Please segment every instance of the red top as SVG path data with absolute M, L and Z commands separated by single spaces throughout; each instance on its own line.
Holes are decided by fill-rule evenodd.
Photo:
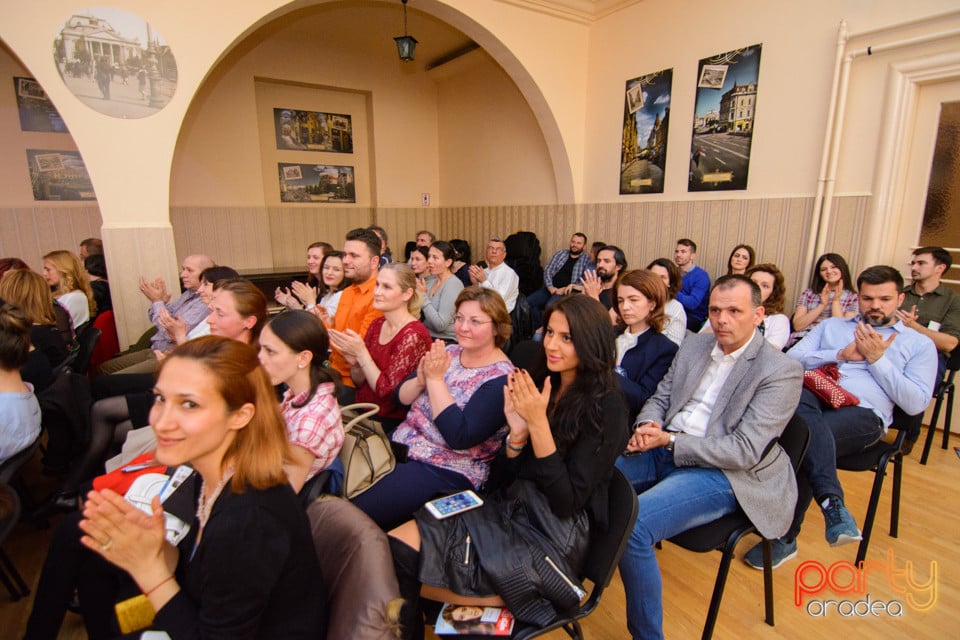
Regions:
M 403 326 L 387 344 L 380 344 L 379 337 L 386 318 L 380 317 L 373 321 L 364 339 L 368 351 L 381 372 L 374 390 L 365 381 L 356 389 L 355 402 L 372 402 L 380 406 L 379 416 L 401 420 L 406 417 L 407 409 L 395 403 L 395 392 L 400 383 L 416 370 L 422 357 L 430 350 L 432 339 L 426 327 L 419 321 L 412 321 Z

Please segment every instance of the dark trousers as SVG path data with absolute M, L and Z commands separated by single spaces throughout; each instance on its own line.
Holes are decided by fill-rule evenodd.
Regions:
M 843 498 L 843 491 L 837 475 L 837 457 L 858 453 L 878 441 L 884 435 L 884 428 L 880 417 L 870 409 L 854 406 L 835 409 L 823 403 L 809 390 L 803 389 L 796 413 L 806 421 L 810 434 L 810 442 L 798 476 L 798 500 L 793 522 L 785 538 L 790 540 L 795 539 L 800 530 L 806 510 L 814 496 L 819 502 L 831 494 Z

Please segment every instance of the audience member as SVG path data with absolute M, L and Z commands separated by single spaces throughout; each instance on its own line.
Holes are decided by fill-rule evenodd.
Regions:
M 58 326 L 54 309 L 54 303 L 49 287 L 43 277 L 28 269 L 13 269 L 4 274 L 0 281 L 0 299 L 17 306 L 30 323 L 30 342 L 34 348 L 44 354 L 52 368 L 60 365 L 66 358 L 69 353 L 68 347 Z
M 423 322 L 432 337 L 441 339 L 449 343 L 457 339 L 453 320 L 455 312 L 455 303 L 459 294 L 464 288 L 462 283 L 453 273 L 451 269 L 456 253 L 452 246 L 444 241 L 437 241 L 429 248 L 428 266 L 431 275 L 418 284 L 418 292 L 425 297 L 422 308 Z
M 57 301 L 68 311 L 74 330 L 87 322 L 96 314 L 96 308 L 89 280 L 78 257 L 70 251 L 58 250 L 46 254 L 43 258 L 43 277 L 52 288 Z
M 96 315 L 112 310 L 112 299 L 107 276 L 106 263 L 103 254 L 91 254 L 84 259 L 84 269 L 89 279 L 91 288 L 93 295 L 96 308 Z
M 732 251 L 728 259 L 727 271 L 727 275 L 735 275 L 733 274 L 745 275 L 747 270 L 755 264 L 755 250 L 750 245 L 742 244 L 738 244 Z
M 836 409 L 823 402 L 807 388 L 803 388 L 797 413 L 805 420 L 810 432 L 810 444 L 801 465 L 800 492 L 792 524 L 787 533 L 773 544 L 773 562 L 777 566 L 796 555 L 798 534 L 811 499 L 815 498 L 824 515 L 826 540 L 832 547 L 861 539 L 854 519 L 845 506 L 836 466 L 837 458 L 859 452 L 881 439 L 891 423 L 895 404 L 909 415 L 921 413 L 929 402 L 935 382 L 937 359 L 935 346 L 928 338 L 905 326 L 895 315 L 903 300 L 903 278 L 895 268 L 880 265 L 865 269 L 857 279 L 860 315 L 856 318 L 833 317 L 820 322 L 809 334 L 789 351 L 788 355 L 809 371 L 831 365 L 839 370 L 838 385 L 858 400 Z M 758 547 L 746 554 L 745 561 L 756 568 L 762 568 L 762 554 Z
M 594 241 L 591 245 L 589 253 L 591 263 L 595 265 L 597 264 L 597 257 L 599 250 L 607 246 L 607 243 L 603 241 Z
M 431 349 L 423 358 L 415 374 L 402 383 L 397 392 L 398 401 L 411 407 L 407 416 L 392 435 L 393 441 L 408 448 L 407 461 L 397 465 L 392 473 L 352 501 L 385 529 L 410 518 L 416 510 L 436 495 L 483 487 L 489 472 L 489 465 L 507 433 L 502 398 L 506 375 L 515 369 L 501 349 L 511 335 L 510 318 L 501 297 L 494 291 L 472 286 L 462 291 L 456 301 L 455 327 L 458 344 L 444 347 L 443 341 L 435 341 Z
M 342 262 L 345 276 L 353 283 L 345 289 L 341 295 L 336 314 L 332 318 L 321 305 L 311 310 L 318 315 L 327 327 L 344 333 L 349 328 L 359 335 L 365 335 L 373 321 L 383 314 L 373 307 L 373 298 L 377 275 L 379 271 L 379 258 L 380 242 L 376 234 L 366 229 L 358 228 L 348 232 L 345 237 Z M 330 361 L 331 365 L 341 376 L 342 385 L 339 399 L 342 404 L 348 404 L 353 401 L 354 388 L 349 364 L 340 351 L 335 348 L 331 350 Z
M 679 268 L 673 261 L 667 258 L 658 258 L 647 265 L 647 269 L 659 277 L 667 287 L 667 301 L 664 308 L 667 317 L 667 321 L 662 333 L 680 347 L 687 331 L 687 322 L 685 308 L 676 298 L 682 286 L 682 274 Z
M 287 385 L 280 406 L 291 446 L 284 467 L 289 482 L 295 492 L 299 492 L 305 483 L 335 460 L 343 444 L 344 434 L 340 413 L 336 398 L 336 387 L 339 383 L 339 376 L 325 365 L 329 344 L 327 332 L 322 322 L 313 314 L 303 311 L 293 311 L 275 316 L 262 330 L 259 339 L 259 361 L 273 385 Z
M 30 321 L 24 312 L 12 304 L 0 301 L 0 426 L 0 463 L 30 446 L 39 437 L 41 417 L 39 405 L 32 386 L 21 378 L 20 370 L 27 362 L 31 348 L 30 339 Z
M 20 269 L 25 269 L 29 270 L 31 268 L 25 262 L 18 258 L 13 257 L 11 258 L 4 258 L 0 259 L 0 280 L 9 270 Z
M 465 288 L 472 285 L 469 273 L 469 268 L 472 262 L 472 254 L 470 246 L 468 242 L 462 239 L 452 239 L 449 244 L 454 248 L 455 256 L 454 261 L 451 267 L 451 271 L 461 282 Z
M 417 232 L 416 237 L 416 246 L 421 247 L 428 247 L 432 245 L 436 240 L 435 234 L 430 231 L 426 230 L 422 230 Z
M 162 364 L 156 386 L 157 399 L 150 420 L 157 437 L 156 461 L 166 465 L 192 464 L 202 479 L 196 523 L 179 548 L 166 542 L 163 510 L 157 497 L 147 515 L 110 490 L 90 492 L 80 525 L 82 545 L 126 571 L 157 611 L 151 627 L 174 637 L 221 637 L 324 638 L 324 594 L 306 514 L 289 485 L 283 466 L 289 447 L 273 391 L 253 349 L 236 341 L 209 335 L 179 346 Z
M 79 246 L 79 257 L 81 261 L 85 261 L 88 256 L 95 255 L 103 255 L 103 244 L 101 239 L 94 237 L 83 239 Z
M 820 256 L 816 262 L 811 278 L 809 287 L 802 292 L 792 318 L 793 331 L 788 347 L 794 345 L 805 336 L 823 320 L 830 317 L 847 318 L 856 316 L 858 299 L 855 291 L 850 288 L 852 281 L 847 263 L 840 254 L 828 253 Z
M 173 338 L 160 324 L 160 311 L 162 307 L 172 318 L 178 318 L 185 323 L 188 333 L 209 315 L 209 309 L 202 301 L 197 291 L 200 284 L 200 274 L 206 269 L 215 265 L 209 256 L 200 254 L 187 256 L 181 266 L 180 277 L 184 291 L 175 301 L 167 290 L 165 281 L 159 277 L 152 281 L 140 276 L 140 291 L 151 303 L 148 316 L 152 324 L 157 327 L 157 331 L 150 341 L 152 348 L 129 352 L 106 362 L 101 365 L 101 373 L 110 374 L 129 369 L 126 373 L 150 373 L 156 369 L 155 352 L 166 352 L 174 346 L 175 342 Z
M 408 259 L 408 263 L 417 278 L 422 279 L 426 278 L 429 274 L 428 266 L 429 246 L 416 245 L 412 251 Z
M 667 318 L 663 308 L 666 302 L 666 287 L 659 277 L 647 270 L 632 270 L 621 274 L 614 287 L 615 311 L 623 327 L 616 339 L 616 361 L 619 383 L 629 402 L 631 419 L 637 414 L 667 372 L 679 346 L 661 333 Z
M 940 281 L 952 264 L 952 258 L 949 252 L 940 247 L 927 246 L 913 250 L 910 266 L 912 283 L 904 288 L 904 302 L 896 314 L 904 325 L 930 338 L 938 349 L 940 364 L 938 371 L 938 379 L 942 378 L 946 365 L 946 357 L 957 347 L 960 336 L 960 296 Z
M 757 284 L 761 292 L 761 301 L 765 312 L 763 320 L 758 329 L 768 342 L 776 348 L 781 349 L 785 346 L 790 334 L 790 322 L 788 317 L 783 313 L 785 301 L 785 280 L 779 269 L 775 265 L 764 263 L 748 268 L 745 275 Z M 708 318 L 700 333 L 712 332 L 712 328 Z
M 188 340 L 210 334 L 210 324 L 205 320 L 200 322 L 192 329 L 188 330 L 186 324 L 182 319 L 173 317 L 162 307 L 158 315 L 158 321 L 161 327 L 167 331 L 177 345 L 182 344 Z M 214 266 L 203 270 L 200 275 L 200 283 L 197 292 L 201 300 L 208 310 L 218 283 L 223 280 L 238 279 L 239 275 L 237 271 L 227 266 Z
M 519 293 L 519 278 L 517 274 L 505 261 L 507 256 L 506 245 L 497 235 L 488 240 L 485 253 L 486 267 L 471 264 L 469 268 L 470 284 L 496 290 L 504 300 L 508 313 L 512 313 L 516 304 Z
M 345 357 L 351 368 L 351 375 L 356 386 L 355 402 L 375 402 L 380 408 L 378 415 L 386 430 L 391 431 L 407 416 L 406 408 L 397 404 L 395 390 L 408 376 L 415 373 L 422 358 L 430 349 L 431 337 L 428 330 L 418 319 L 423 298 L 416 288 L 417 280 L 409 266 L 401 263 L 391 263 L 380 270 L 374 292 L 373 306 L 384 315 L 373 322 L 364 337 L 349 329 L 344 332 L 330 330 L 331 342 Z
M 695 264 L 697 248 L 696 242 L 686 238 L 681 238 L 677 243 L 673 260 L 682 272 L 682 286 L 676 297 L 683 306 L 687 317 L 687 329 L 693 332 L 699 331 L 707 316 L 707 310 L 710 287 L 710 276 L 705 270 Z
M 309 304 L 308 299 L 312 299 L 314 305 L 317 297 L 315 288 L 319 286 L 323 280 L 322 273 L 322 264 L 325 256 L 333 251 L 333 247 L 328 243 L 319 241 L 308 245 L 306 262 L 308 271 L 305 283 L 298 280 L 293 281 L 290 286 L 285 289 L 277 287 L 275 291 L 274 299 L 280 304 L 289 309 L 302 309 Z
M 544 270 L 543 277 L 544 288 L 537 290 L 528 296 L 535 327 L 540 327 L 542 323 L 542 312 L 547 305 L 559 297 L 580 289 L 580 282 L 585 272 L 593 268 L 589 255 L 584 250 L 588 240 L 585 234 L 578 232 L 571 236 L 568 249 L 557 251 L 552 257 Z
M 386 264 L 394 261 L 389 247 L 388 236 L 386 230 L 382 227 L 373 225 L 367 228 L 376 234 L 380 241 L 380 266 L 381 268 Z
M 615 461 L 629 434 L 627 407 L 613 380 L 613 332 L 602 306 L 586 296 L 568 296 L 553 303 L 546 308 L 543 343 L 550 375 L 540 391 L 527 371 L 511 372 L 506 387 L 498 390 L 509 427 L 504 446 L 497 454 L 481 507 L 447 519 L 437 519 L 421 508 L 415 519 L 389 532 L 402 596 L 406 599 L 402 618 L 411 638 L 417 636 L 423 621 L 417 607 L 420 593 L 433 600 L 480 606 L 507 606 L 519 621 L 542 626 L 579 604 L 580 597 L 574 585 L 588 550 L 590 528 L 608 526 L 608 488 Z M 546 580 L 539 571 L 560 573 Z
M 756 329 L 764 317 L 758 286 L 744 276 L 721 276 L 713 286 L 709 299 L 709 314 L 715 333 L 687 337 L 672 366 L 638 416 L 635 431 L 617 465 L 638 490 L 639 515 L 619 566 L 626 596 L 628 629 L 634 640 L 663 639 L 662 584 L 654 546 L 657 542 L 742 508 L 761 535 L 772 539 L 788 529 L 797 488 L 789 458 L 776 441 L 796 408 L 801 384 L 801 367 L 767 343 Z
M 612 322 L 616 324 L 616 313 L 613 309 L 614 305 L 613 292 L 616 279 L 627 270 L 627 261 L 624 253 L 619 247 L 612 245 L 607 245 L 597 251 L 595 262 L 595 271 L 586 271 L 580 280 L 585 294 L 599 301 L 608 310 Z

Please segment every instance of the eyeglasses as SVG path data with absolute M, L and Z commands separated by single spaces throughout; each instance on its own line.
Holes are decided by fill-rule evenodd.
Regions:
M 487 250 L 488 251 L 497 253 L 505 251 L 505 247 L 489 246 L 488 245 Z
M 488 324 L 494 322 L 491 320 L 482 320 L 475 318 L 467 318 L 459 314 L 456 314 L 453 319 L 455 324 L 462 324 L 466 323 L 472 328 L 478 328 L 484 324 Z

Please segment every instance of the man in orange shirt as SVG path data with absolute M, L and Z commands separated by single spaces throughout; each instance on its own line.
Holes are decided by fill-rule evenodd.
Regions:
M 359 228 L 349 231 L 345 238 L 342 261 L 345 276 L 353 283 L 342 292 L 334 319 L 330 319 L 321 305 L 317 305 L 313 310 L 324 322 L 327 326 L 339 331 L 353 330 L 360 336 L 364 336 L 372 322 L 383 314 L 379 311 L 373 308 L 373 294 L 379 269 L 381 241 L 375 233 L 367 229 Z M 350 366 L 340 352 L 331 345 L 330 365 L 341 375 L 343 386 L 339 399 L 341 404 L 347 404 L 353 401 L 354 384 L 350 375 Z

